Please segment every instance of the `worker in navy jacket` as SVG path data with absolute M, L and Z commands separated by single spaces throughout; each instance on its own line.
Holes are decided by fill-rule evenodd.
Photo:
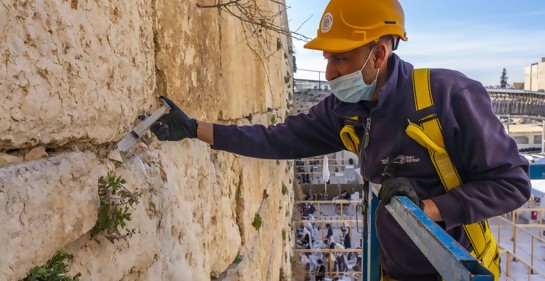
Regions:
M 214 149 L 227 151 L 246 156 L 269 159 L 296 159 L 332 153 L 346 149 L 339 135 L 348 117 L 358 116 L 363 126 L 357 132 L 361 140 L 358 150 L 362 176 L 368 182 L 381 184 L 385 179 L 382 173 L 393 151 L 397 134 L 406 128 L 408 116 L 416 111 L 413 93 L 412 76 L 413 66 L 393 53 L 400 40 L 406 40 L 403 11 L 397 0 L 363 0 L 357 1 L 331 0 L 324 13 L 315 39 L 307 43 L 304 47 L 322 51 L 327 63 L 326 74 L 332 93 L 305 113 L 287 117 L 283 123 L 267 126 L 258 125 L 244 126 L 212 124 L 190 118 L 169 99 L 162 97 L 173 109 L 152 126 L 152 130 L 160 140 L 177 141 L 186 138 L 197 138 L 210 144 Z M 437 222 L 456 240 L 469 250 L 471 246 L 461 225 L 477 222 L 512 211 L 526 202 L 530 195 L 530 184 L 527 174 L 528 162 L 520 156 L 515 142 L 506 134 L 503 126 L 493 112 L 489 96 L 483 85 L 454 70 L 432 69 L 430 85 L 446 148 L 463 181 L 461 185 L 447 193 L 443 187 L 426 148 L 404 135 L 401 147 L 394 160 L 396 167 L 394 178 L 405 179 L 415 195 L 411 197 L 431 219 Z M 437 272 L 381 203 L 376 211 L 377 234 L 380 244 L 380 262 L 386 280 L 437 280 Z M 395 190 L 395 186 L 383 185 L 382 189 Z

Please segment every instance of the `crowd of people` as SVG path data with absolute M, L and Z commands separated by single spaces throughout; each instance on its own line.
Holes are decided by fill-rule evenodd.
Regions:
M 338 166 L 329 168 L 333 173 L 325 183 L 323 178 L 322 180 L 324 165 L 316 160 L 295 160 L 296 178 L 300 184 L 362 184 L 363 180 L 358 167 L 353 158 L 348 158 L 348 165 Z
M 309 277 L 314 276 L 315 280 L 323 280 L 324 277 L 328 276 L 332 278 L 361 271 L 361 259 L 354 253 L 343 251 L 347 249 L 352 249 L 351 236 L 351 229 L 349 225 L 345 223 L 329 223 L 325 224 L 324 237 L 320 234 L 322 229 L 309 221 L 306 221 L 298 228 L 296 236 L 297 237 L 296 244 L 298 249 L 326 250 L 331 249 L 331 252 L 301 253 L 300 258 L 306 269 Z M 341 225 L 337 228 L 335 225 Z

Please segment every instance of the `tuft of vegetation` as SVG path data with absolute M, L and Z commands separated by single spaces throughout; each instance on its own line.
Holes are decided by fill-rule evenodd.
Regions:
M 66 263 L 66 260 L 70 260 L 74 257 L 67 253 L 59 251 L 49 260 L 47 261 L 45 265 L 33 267 L 27 275 L 22 281 L 79 281 L 82 273 L 78 273 L 72 277 L 65 274 L 69 271 L 69 267 Z
M 289 72 L 288 71 L 286 76 L 284 76 L 284 80 L 285 84 L 289 84 L 291 80 L 291 76 Z
M 282 184 L 282 193 L 283 195 L 287 195 L 289 192 L 289 191 L 286 185 L 284 184 Z
M 280 38 L 281 37 L 277 37 L 277 42 L 276 49 L 277 51 L 281 49 L 282 47 L 282 42 Z
M 237 254 L 234 259 L 233 263 L 238 264 L 243 260 L 243 256 L 238 253 Z
M 252 223 L 252 226 L 257 230 L 259 230 L 262 224 L 262 219 L 261 217 L 257 212 L 254 217 L 254 219 Z
M 112 243 L 117 240 L 125 239 L 132 236 L 135 232 L 135 229 L 122 229 L 126 227 L 126 223 L 132 219 L 132 215 L 128 208 L 138 203 L 138 198 L 140 194 L 129 191 L 124 185 L 127 181 L 120 177 L 116 177 L 114 173 L 110 173 L 107 178 L 101 176 L 98 181 L 99 194 L 100 198 L 100 207 L 97 222 L 90 232 L 91 237 L 93 237 L 104 231 L 106 232 L 105 237 Z
M 282 233 L 282 238 L 285 242 L 286 238 L 286 232 L 283 228 Z

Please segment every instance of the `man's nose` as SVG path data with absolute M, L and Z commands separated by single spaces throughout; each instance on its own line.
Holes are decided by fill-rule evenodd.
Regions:
M 341 75 L 333 65 L 329 62 L 328 62 L 326 66 L 325 77 L 327 81 L 329 81 L 333 80 Z

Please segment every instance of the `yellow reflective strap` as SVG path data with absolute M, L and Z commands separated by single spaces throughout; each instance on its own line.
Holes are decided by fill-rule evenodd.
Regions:
M 440 153 L 433 151 L 428 148 L 428 150 L 432 158 L 432 162 L 439 176 L 444 187 L 449 186 L 453 186 L 455 187 L 460 185 L 460 180 L 456 170 L 452 169 L 453 165 L 445 149 L 445 153 Z M 450 190 L 446 188 L 447 192 Z
M 417 111 L 428 107 L 433 106 L 433 99 L 430 86 L 430 81 L 429 77 L 430 73 L 430 69 L 415 69 L 413 73 L 413 86 L 415 101 L 415 107 Z M 438 146 L 444 148 L 445 146 L 443 140 L 440 124 L 438 118 L 435 118 L 421 124 L 423 129 Z M 456 186 L 447 188 L 451 189 Z
M 437 145 L 425 131 L 419 126 L 413 123 L 409 122 L 409 123 L 405 131 L 407 135 L 417 142 L 422 146 L 430 149 L 438 153 L 443 154 L 447 153 L 445 149 Z
M 348 150 L 354 153 L 358 154 L 359 150 L 360 140 L 355 131 L 354 126 L 349 124 L 345 124 L 340 133 L 340 137 L 344 145 L 347 149 Z M 355 121 L 359 120 L 357 116 L 352 116 L 354 117 L 349 118 L 349 120 Z
M 428 145 L 426 146 L 428 149 L 433 162 L 437 162 L 436 159 L 440 154 L 439 163 L 434 163 L 441 178 L 448 177 L 450 178 L 441 181 L 449 184 L 444 186 L 448 191 L 460 185 L 461 180 L 447 152 L 443 153 L 445 146 L 442 135 L 440 123 L 438 118 L 433 118 L 421 124 L 421 127 L 425 133 L 435 145 L 434 146 Z M 417 111 L 428 107 L 433 106 L 433 99 L 430 86 L 430 69 L 415 69 L 413 72 L 413 84 L 415 107 Z M 440 147 L 443 150 L 432 150 L 436 147 Z M 439 153 L 434 153 L 435 151 Z
M 461 179 L 446 150 L 441 129 L 441 125 L 438 118 L 433 118 L 426 121 L 419 126 L 410 122 L 405 132 L 422 146 L 427 148 L 433 164 L 444 187 L 447 192 L 455 188 L 461 184 Z M 465 225 L 463 227 L 470 241 L 473 248 L 472 255 L 494 274 L 494 279 L 498 281 L 500 272 L 499 263 L 500 256 L 498 245 L 491 231 L 487 219 L 484 222 Z M 417 111 L 434 105 L 430 84 L 430 69 L 415 69 L 413 72 L 413 87 L 416 112 Z

